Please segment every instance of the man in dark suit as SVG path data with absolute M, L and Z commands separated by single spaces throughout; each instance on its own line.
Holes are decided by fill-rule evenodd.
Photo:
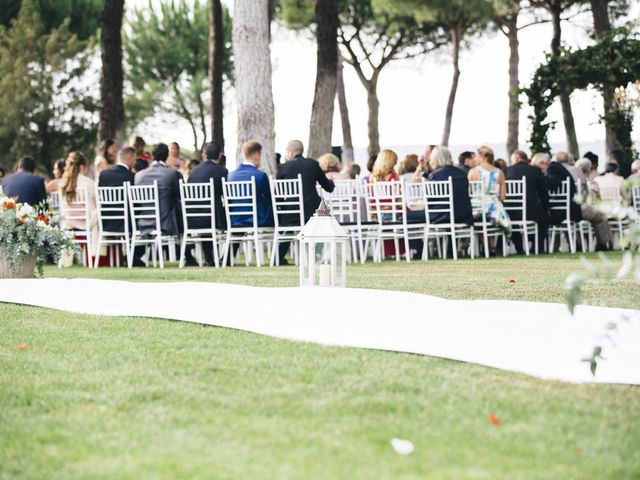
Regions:
M 320 199 L 315 185 L 319 184 L 326 192 L 331 192 L 335 189 L 335 184 L 325 176 L 317 161 L 303 156 L 304 148 L 303 143 L 298 140 L 292 140 L 287 145 L 285 156 L 286 162 L 278 169 L 276 179 L 296 179 L 300 173 L 302 180 L 303 206 L 305 223 L 311 218 L 320 204 Z M 285 258 L 289 248 L 289 242 L 280 243 L 279 250 L 279 260 L 281 265 L 285 265 L 288 263 Z M 281 224 L 290 224 L 297 223 L 298 219 L 291 215 L 284 215 Z
M 544 176 L 541 170 L 530 165 L 528 157 L 526 153 L 520 150 L 516 150 L 511 157 L 511 166 L 506 169 L 506 180 L 520 180 L 526 177 L 526 210 L 527 220 L 535 221 L 538 225 L 538 247 L 539 253 L 543 253 L 548 229 L 548 202 L 549 198 Z M 519 254 L 524 254 L 523 243 L 521 232 L 513 232 L 512 237 L 516 249 Z M 519 211 L 508 211 L 512 220 L 521 221 L 521 212 Z
M 321 169 L 318 162 L 313 159 L 303 157 L 304 146 L 302 142 L 298 140 L 293 140 L 288 143 L 285 155 L 286 162 L 280 167 L 277 173 L 277 179 L 296 179 L 301 173 L 302 181 L 305 223 L 312 217 L 320 203 L 320 198 L 316 189 L 316 184 L 320 184 L 323 189 L 328 192 L 332 192 L 335 187 L 333 181 L 329 180 Z
M 161 231 L 163 235 L 172 236 L 177 236 L 181 231 L 179 180 L 182 178 L 179 172 L 166 166 L 165 163 L 169 152 L 167 144 L 159 143 L 152 151 L 153 162 L 148 168 L 139 172 L 135 176 L 135 185 L 152 185 L 156 180 L 158 188 Z M 142 219 L 138 224 L 138 228 L 141 230 L 142 234 L 147 234 L 156 228 L 153 219 Z
M 223 158 L 221 145 L 215 142 L 212 142 L 207 144 L 202 154 L 202 162 L 191 171 L 188 179 L 188 183 L 208 183 L 212 178 L 214 183 L 214 197 L 215 225 L 217 229 L 226 229 L 226 218 L 222 202 L 223 193 L 222 188 L 222 179 L 228 177 L 228 170 L 221 163 Z M 190 228 L 211 228 L 211 218 L 203 216 L 188 219 Z M 214 265 L 213 254 L 213 250 L 211 242 L 201 242 L 202 249 L 207 265 Z
M 18 202 L 35 206 L 40 203 L 46 201 L 47 197 L 45 186 L 44 178 L 34 174 L 36 165 L 35 161 L 32 157 L 26 156 L 20 159 L 17 172 L 4 178 L 2 185 L 4 194 L 9 197 L 16 197 Z
M 202 158 L 203 162 L 193 169 L 189 176 L 188 183 L 208 183 L 212 178 L 214 182 L 214 203 L 216 219 L 216 228 L 221 229 L 226 229 L 226 221 L 225 214 L 222 203 L 222 178 L 228 179 L 228 171 L 225 167 L 221 165 L 222 156 L 222 148 L 217 142 L 210 142 L 206 147 L 202 154 Z M 189 226 L 193 228 L 209 228 L 211 224 L 210 219 L 206 217 L 198 217 L 189 220 Z
M 121 187 L 127 182 L 134 185 L 134 175 L 131 171 L 135 163 L 136 155 L 135 149 L 131 147 L 125 147 L 118 152 L 118 161 L 114 166 L 101 172 L 99 176 L 98 183 L 98 187 Z M 124 223 L 120 220 L 110 220 L 103 217 L 103 227 L 104 231 L 113 232 L 124 232 Z M 102 215 L 108 215 L 107 212 Z

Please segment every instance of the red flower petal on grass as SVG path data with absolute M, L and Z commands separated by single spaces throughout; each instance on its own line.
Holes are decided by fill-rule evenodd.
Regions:
M 20 343 L 15 345 L 15 348 L 20 349 L 24 349 L 28 347 L 28 344 L 24 343 Z
M 582 450 L 579 448 L 578 447 L 574 447 L 573 452 L 576 457 L 580 457 L 582 454 Z
M 516 284 L 516 280 L 515 279 L 511 279 L 507 282 L 511 285 L 515 285 Z
M 501 420 L 494 414 L 496 413 L 493 413 L 489 415 L 488 418 L 489 423 L 495 426 L 499 426 L 501 424 Z

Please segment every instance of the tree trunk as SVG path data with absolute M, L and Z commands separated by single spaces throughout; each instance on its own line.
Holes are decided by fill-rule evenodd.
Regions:
M 577 158 L 579 157 L 579 148 L 575 128 L 575 124 L 571 106 L 569 94 L 561 93 L 559 97 L 562 109 L 564 127 L 565 127 L 567 150 Z M 555 56 L 560 56 L 561 34 L 561 6 L 557 2 L 550 12 L 552 18 L 553 34 L 551 45 L 552 54 Z
M 354 155 L 348 107 L 346 100 L 346 94 L 343 75 L 343 63 L 339 61 L 337 75 L 337 92 L 342 128 L 343 141 L 342 150 L 343 148 L 342 155 L 343 165 L 348 165 L 354 162 Z
M 610 33 L 611 29 L 611 25 L 608 10 L 608 0 L 590 0 L 591 8 L 594 20 L 594 30 L 597 38 L 599 39 Z M 607 123 L 605 117 L 606 141 L 606 152 L 609 156 L 611 151 L 620 147 L 614 134 Z M 614 98 L 613 89 L 605 86 L 603 90 L 603 97 L 604 111 L 605 115 L 614 108 Z
M 454 70 L 451 87 L 447 104 L 444 129 L 442 138 L 441 145 L 448 146 L 450 136 L 453 111 L 458 85 L 460 75 L 459 62 L 460 39 L 461 33 L 458 28 L 451 29 L 453 56 L 453 64 Z
M 519 44 L 517 24 L 518 15 L 514 14 L 506 20 L 507 34 L 510 52 L 509 61 L 509 89 L 508 96 L 509 100 L 508 117 L 507 153 L 509 156 L 518 149 L 519 143 L 519 113 L 520 109 L 518 100 L 519 80 Z
M 211 137 L 213 141 L 218 142 L 224 149 L 223 106 L 223 84 L 224 52 L 225 44 L 223 22 L 223 12 L 220 0 L 209 0 L 210 12 L 209 47 L 209 82 L 211 90 Z
M 236 96 L 238 108 L 237 143 L 236 157 L 238 164 L 242 161 L 241 149 L 244 142 L 255 139 L 262 144 L 262 166 L 267 173 L 276 174 L 275 155 L 274 108 L 272 88 L 272 71 L 269 38 L 269 17 L 268 0 L 235 0 L 234 5 L 233 35 L 234 69 L 236 84 Z
M 368 83 L 367 93 L 368 115 L 368 138 L 369 142 L 368 149 L 368 155 L 371 156 L 377 155 L 380 151 L 379 128 L 379 100 L 377 94 L 377 83 L 379 71 L 374 71 L 372 78 Z
M 104 0 L 104 5 L 102 10 L 100 22 L 101 28 L 101 46 L 102 74 L 100 88 L 101 96 L 99 139 L 114 138 L 119 145 L 124 138 L 123 75 L 122 56 L 122 44 L 121 31 L 124 7 L 124 0 Z
M 308 153 L 309 158 L 317 158 L 323 154 L 331 152 L 331 143 L 338 63 L 337 31 L 338 27 L 338 0 L 317 0 L 315 7 L 316 32 L 317 42 L 317 69 L 314 98 L 312 107 Z

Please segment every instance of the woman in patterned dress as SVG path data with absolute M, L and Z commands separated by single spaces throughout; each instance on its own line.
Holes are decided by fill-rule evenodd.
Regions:
M 495 158 L 493 150 L 487 146 L 482 146 L 477 150 L 475 158 L 476 167 L 470 170 L 468 176 L 469 181 L 481 181 L 485 192 L 483 205 L 477 203 L 478 198 L 474 195 L 472 202 L 475 211 L 479 211 L 484 214 L 491 224 L 504 230 L 506 235 L 510 237 L 511 231 L 511 220 L 502 203 L 506 197 L 506 183 L 504 174 L 499 168 L 495 166 Z

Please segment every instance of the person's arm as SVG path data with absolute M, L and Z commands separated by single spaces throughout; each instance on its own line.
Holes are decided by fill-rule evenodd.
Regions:
M 540 171 L 536 178 L 536 190 L 542 206 L 547 210 L 549 203 L 549 198 L 548 191 L 546 187 L 544 177 Z
M 555 190 L 559 188 L 562 182 L 559 175 L 554 173 L 552 165 L 548 166 L 545 177 L 548 190 Z
M 315 167 L 317 171 L 316 177 L 318 182 L 325 191 L 330 192 L 334 190 L 335 186 L 334 182 L 328 179 L 326 175 L 322 170 L 316 161 Z
M 479 177 L 475 168 L 473 168 L 469 171 L 468 176 L 468 181 L 475 181 L 479 180 Z
M 504 173 L 500 170 L 498 173 L 499 192 L 499 196 L 500 202 L 504 202 L 506 198 L 506 183 Z

